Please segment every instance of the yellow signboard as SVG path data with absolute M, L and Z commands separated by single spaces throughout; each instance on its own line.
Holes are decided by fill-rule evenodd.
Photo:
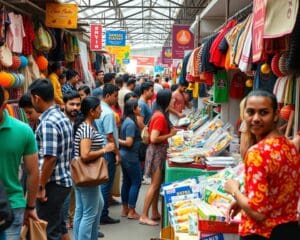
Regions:
M 73 28 L 71 29 L 77 28 L 78 7 L 78 5 L 76 4 L 71 4 L 51 3 L 47 3 L 46 6 L 46 18 L 45 23 L 47 27 L 58 28 Z
M 130 46 L 128 45 L 124 46 L 105 46 L 105 47 L 109 52 L 110 54 L 114 54 L 116 59 L 117 64 L 122 64 L 124 58 L 125 59 L 129 59 L 130 57 Z

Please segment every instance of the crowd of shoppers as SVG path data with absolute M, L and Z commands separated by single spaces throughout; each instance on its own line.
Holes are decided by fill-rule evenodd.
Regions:
M 111 216 L 109 207 L 113 200 L 113 185 L 120 189 L 122 207 L 119 215 L 146 225 L 153 226 L 158 225 L 161 215 L 158 208 L 159 192 L 162 182 L 169 138 L 176 134 L 177 130 L 173 126 L 179 118 L 184 117 L 183 109 L 189 105 L 186 95 L 187 84 L 172 85 L 167 81 L 163 82 L 159 74 L 152 81 L 146 77 L 136 78 L 127 74 L 119 76 L 101 71 L 95 73 L 96 88 L 92 89 L 81 83 L 77 72 L 69 69 L 63 73 L 61 63 L 53 63 L 48 79 L 36 79 L 19 101 L 19 106 L 25 110 L 30 126 L 10 117 L 4 109 L 5 103 L 3 90 L 0 86 L 0 139 L 8 139 L 0 144 L 0 178 L 4 185 L 15 215 L 14 224 L 0 234 L 0 240 L 18 240 L 23 220 L 27 223 L 29 217 L 37 220 L 42 219 L 48 222 L 47 229 L 47 239 L 52 240 L 69 240 L 68 228 L 73 228 L 74 240 L 94 240 L 105 235 L 99 231 L 99 225 L 120 223 L 120 219 Z M 241 193 L 238 181 L 230 180 L 226 182 L 225 189 L 236 200 L 229 210 L 229 217 L 233 218 L 241 209 L 243 213 L 240 233 L 243 239 L 281 239 L 287 230 L 299 237 L 299 229 L 296 224 L 300 184 L 298 143 L 300 137 L 290 141 L 278 133 L 276 126 L 278 115 L 276 98 L 271 94 L 263 91 L 256 91 L 249 94 L 242 104 L 243 134 L 252 138 L 242 149 L 245 162 L 245 193 Z M 70 166 L 71 161 L 83 161 L 87 163 L 94 161 L 103 156 L 108 166 L 109 181 L 101 185 L 89 187 L 75 186 L 71 179 Z M 136 206 L 143 177 L 151 180 L 144 199 L 143 212 L 137 213 Z M 141 133 L 147 125 L 149 132 L 149 143 L 142 142 Z M 23 187 L 17 176 L 20 165 L 24 171 Z M 122 170 L 121 188 L 118 184 L 120 180 L 118 168 Z M 11 146 L 10 142 L 17 143 Z

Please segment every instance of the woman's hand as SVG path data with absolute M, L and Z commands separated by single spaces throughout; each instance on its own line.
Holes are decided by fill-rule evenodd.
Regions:
M 111 152 L 115 150 L 115 144 L 113 143 L 108 143 L 104 146 L 103 150 L 104 148 L 105 152 Z
M 234 179 L 230 179 L 226 181 L 224 185 L 224 190 L 228 193 L 232 195 L 235 195 L 233 194 L 237 191 L 239 191 L 240 185 L 238 181 Z
M 170 135 L 172 136 L 176 135 L 176 134 L 178 130 L 176 128 L 172 127 L 170 131 Z
M 230 223 L 234 218 L 241 210 L 241 209 L 237 202 L 233 202 L 233 204 L 232 202 L 227 212 L 226 217 L 226 221 Z

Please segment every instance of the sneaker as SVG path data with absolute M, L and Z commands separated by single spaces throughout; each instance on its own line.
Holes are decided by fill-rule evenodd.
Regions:
M 101 217 L 100 222 L 101 225 L 112 224 L 120 223 L 120 220 L 118 219 L 114 219 L 108 216 L 104 217 Z
M 151 184 L 151 178 L 144 176 L 143 177 L 142 184 L 148 185 Z
M 98 238 L 104 238 L 104 234 L 102 232 L 98 231 Z

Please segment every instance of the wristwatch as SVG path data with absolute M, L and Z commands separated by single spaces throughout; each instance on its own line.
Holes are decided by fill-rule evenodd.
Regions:
M 39 191 L 45 190 L 44 189 L 45 187 L 41 185 L 39 185 Z
M 28 210 L 34 210 L 35 208 L 35 206 L 29 206 L 27 203 L 26 208 Z

